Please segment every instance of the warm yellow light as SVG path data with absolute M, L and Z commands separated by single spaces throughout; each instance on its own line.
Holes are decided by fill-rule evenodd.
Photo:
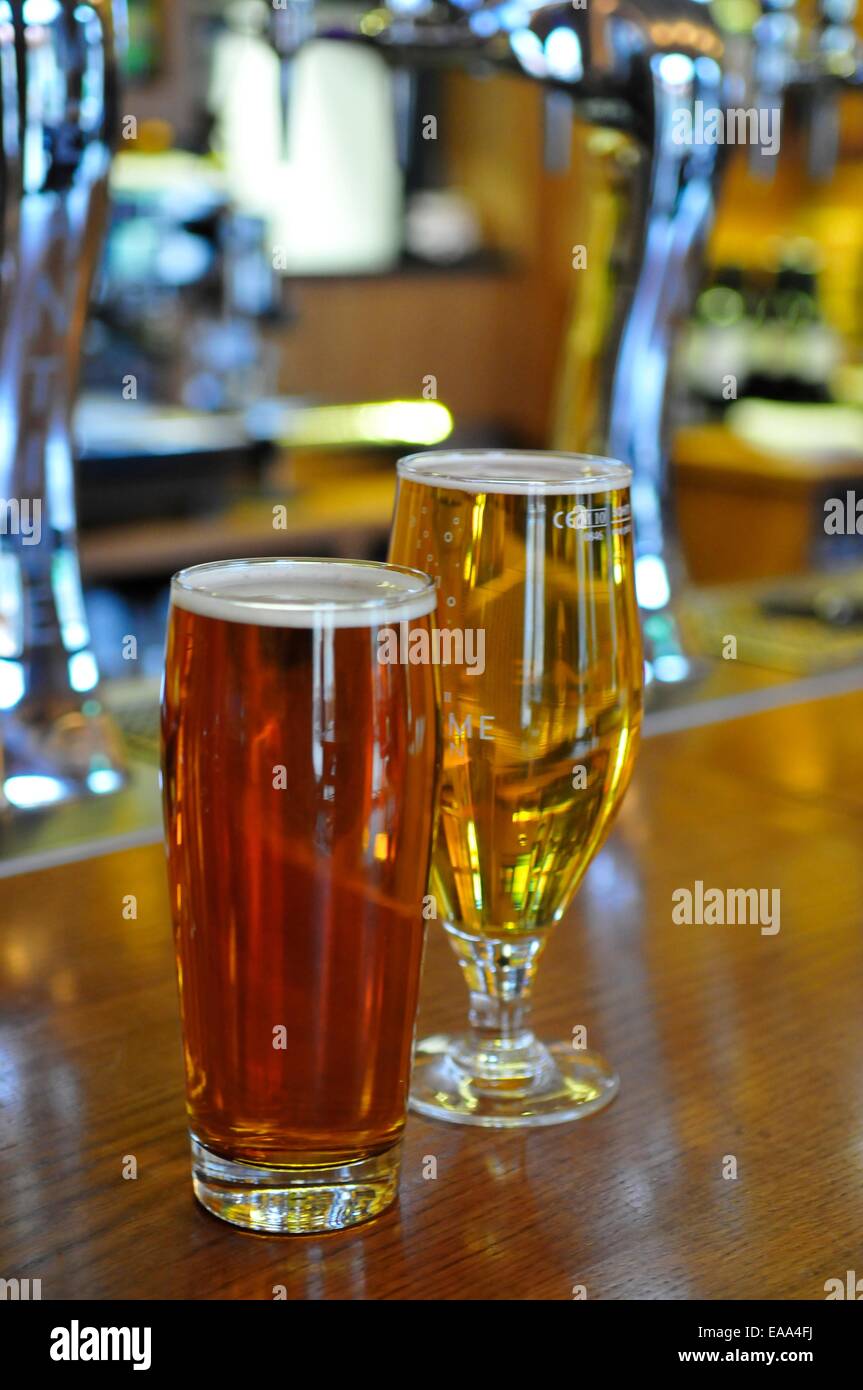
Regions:
M 392 401 L 388 402 L 310 407 L 299 412 L 291 422 L 287 437 L 283 442 L 294 446 L 341 445 L 364 443 L 430 446 L 445 440 L 453 430 L 453 418 L 451 412 L 439 402 L 419 401 Z
M 359 27 L 362 33 L 369 37 L 376 37 L 389 25 L 385 10 L 377 9 L 368 12 L 361 18 Z

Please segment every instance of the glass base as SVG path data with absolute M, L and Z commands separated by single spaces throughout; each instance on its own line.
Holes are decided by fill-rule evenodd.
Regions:
M 209 1212 L 232 1225 L 260 1233 L 305 1235 L 339 1231 L 373 1219 L 393 1204 L 397 1194 L 401 1156 L 401 1142 L 381 1155 L 331 1167 L 297 1168 L 273 1168 L 223 1159 L 191 1138 L 193 1187 L 196 1198 Z
M 557 1043 L 547 1047 L 532 1039 L 530 1047 L 519 1054 L 524 1065 L 481 1069 L 464 1063 L 476 1057 L 468 1038 L 437 1036 L 420 1041 L 416 1050 L 410 1100 L 411 1109 L 425 1116 L 450 1122 L 492 1128 L 525 1128 L 567 1123 L 600 1110 L 611 1102 L 619 1089 L 619 1077 L 599 1053 L 573 1049 L 571 1043 Z

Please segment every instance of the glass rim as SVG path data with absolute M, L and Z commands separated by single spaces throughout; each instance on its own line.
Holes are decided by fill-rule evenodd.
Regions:
M 551 450 L 503 449 L 444 449 L 415 452 L 398 459 L 397 476 L 425 485 L 440 485 L 477 493 L 490 492 L 528 496 L 585 494 L 629 488 L 634 473 L 630 466 L 609 456 Z M 530 476 L 530 467 L 538 465 L 537 474 Z
M 424 572 L 407 566 L 381 561 L 337 557 L 285 556 L 276 555 L 207 561 L 179 569 L 170 580 L 170 602 L 176 606 L 200 615 L 266 626 L 367 626 L 378 614 L 409 621 L 432 613 L 436 605 L 437 594 L 434 580 Z M 225 576 L 234 571 L 245 574 L 258 567 L 300 572 L 307 567 L 323 568 L 333 575 L 340 570 L 345 574 L 375 576 L 397 576 L 406 582 L 385 592 L 361 592 L 361 585 L 345 585 L 345 598 L 304 594 L 268 597 L 266 593 L 228 594 L 218 584 L 208 585 L 197 582 L 212 574 Z

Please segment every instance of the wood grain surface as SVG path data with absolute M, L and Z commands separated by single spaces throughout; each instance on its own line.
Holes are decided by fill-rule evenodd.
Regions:
M 528 1133 L 486 1133 L 409 1118 L 400 1203 L 371 1226 L 321 1238 L 264 1237 L 240 1233 L 202 1212 L 191 1195 L 177 1007 L 162 851 L 129 852 L 4 882 L 0 953 L 0 1277 L 42 1279 L 43 1298 L 271 1299 L 278 1284 L 294 1299 L 571 1299 L 577 1285 L 592 1299 L 824 1298 L 824 1281 L 863 1267 L 863 739 L 863 695 L 851 695 L 651 740 L 645 744 L 619 824 L 550 946 L 540 971 L 535 1024 L 544 1037 L 568 1037 L 579 1023 L 620 1068 L 622 1091 L 610 1109 L 576 1124 Z M 768 937 L 756 925 L 679 927 L 672 922 L 672 892 L 699 879 L 708 887 L 780 889 L 781 931 Z M 438 928 L 429 941 L 420 1028 L 427 1032 L 460 1025 L 466 1004 L 458 969 Z M 138 920 L 124 920 L 123 899 L 137 896 Z M 137 1180 L 121 1176 L 128 1155 L 137 1158 Z M 437 1158 L 437 1178 L 424 1179 L 423 1160 Z M 737 1179 L 722 1176 L 729 1155 L 737 1161 Z

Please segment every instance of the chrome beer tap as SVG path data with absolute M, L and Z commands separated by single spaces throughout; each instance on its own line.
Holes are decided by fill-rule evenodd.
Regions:
M 839 153 L 839 97 L 842 91 L 863 87 L 863 47 L 854 26 L 858 0 L 819 0 L 816 22 L 811 32 L 807 53 L 800 69 L 800 79 L 808 90 L 809 102 L 808 145 L 808 168 L 811 177 L 824 181 L 832 175 Z
M 813 22 L 803 23 L 796 0 L 761 0 L 761 13 L 753 25 L 746 75 L 749 97 L 758 112 L 770 108 L 784 116 L 791 97 L 804 107 L 807 138 L 807 164 L 810 177 L 823 181 L 831 176 L 839 151 L 839 93 L 863 85 L 863 48 L 854 27 L 858 0 L 819 0 Z M 753 169 L 767 178 L 771 175 L 775 164 L 755 145 L 749 153 Z
M 612 306 L 591 363 L 580 362 L 577 349 L 568 370 L 591 376 L 598 389 L 580 395 L 576 407 L 559 411 L 555 447 L 612 453 L 634 467 L 633 499 L 638 551 L 637 580 L 652 671 L 659 681 L 685 679 L 691 667 L 679 639 L 672 600 L 682 571 L 669 495 L 665 425 L 668 368 L 674 329 L 690 308 L 701 245 L 711 217 L 719 152 L 715 144 L 675 141 L 675 119 L 682 110 L 722 106 L 724 45 L 705 5 L 695 0 L 587 0 L 551 3 L 534 0 L 461 0 L 398 0 L 364 14 L 303 0 L 273 0 L 272 39 L 287 65 L 301 44 L 314 37 L 371 43 L 400 71 L 421 66 L 514 74 L 543 85 L 548 98 L 547 148 L 559 168 L 562 147 L 560 114 L 562 101 L 577 121 L 630 136 L 638 152 L 621 173 L 625 250 L 616 247 L 605 272 L 612 287 Z M 576 401 L 575 385 L 564 378 L 562 392 Z M 570 339 L 579 337 L 576 321 Z
M 33 809 L 78 796 L 105 794 L 122 786 L 125 774 L 119 738 L 100 700 L 97 669 L 84 610 L 77 552 L 71 422 L 89 291 L 106 224 L 109 168 L 118 125 L 116 32 L 124 20 L 125 0 L 0 0 L 0 227 L 3 239 L 0 281 L 0 723 L 0 784 L 4 806 Z

